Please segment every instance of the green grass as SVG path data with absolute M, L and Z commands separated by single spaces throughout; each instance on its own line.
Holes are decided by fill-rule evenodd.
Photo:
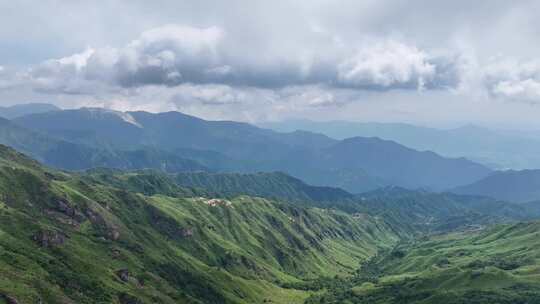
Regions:
M 540 222 L 496 226 L 483 232 L 465 232 L 439 235 L 400 245 L 383 255 L 377 257 L 361 270 L 354 279 L 348 281 L 348 285 L 335 288 L 322 295 L 311 297 L 307 303 L 458 303 L 538 303 L 540 299 Z
M 540 303 L 540 222 L 490 225 L 522 217 L 522 210 L 492 201 L 417 193 L 371 197 L 361 201 L 347 213 L 347 208 L 326 209 L 313 201 L 308 204 L 281 202 L 266 198 L 189 188 L 171 182 L 170 177 L 152 173 L 103 170 L 75 174 L 51 170 L 15 151 L 0 146 L 0 304 L 4 295 L 15 298 L 21 303 L 144 303 L 351 303 L 399 304 Z M 269 189 L 260 177 L 248 181 L 260 193 L 278 186 L 282 180 L 274 181 Z M 280 195 L 298 197 L 297 188 L 284 189 Z M 124 268 L 130 272 L 125 282 L 116 273 Z M 42 247 L 36 236 L 47 237 L 50 245 Z
M 14 297 L 21 303 L 97 303 L 128 303 L 130 298 L 147 303 L 300 303 L 316 292 L 290 286 L 325 277 L 348 277 L 365 261 L 382 249 L 393 247 L 399 238 L 382 220 L 367 216 L 360 219 L 340 211 L 295 206 L 266 199 L 243 196 L 231 198 L 230 203 L 210 205 L 207 198 L 198 198 L 202 193 L 173 189 L 167 195 L 136 191 L 138 183 L 100 183 L 85 175 L 64 173 L 44 168 L 37 163 L 6 148 L 0 156 L 0 294 Z M 49 235 L 65 236 L 64 243 L 42 248 L 33 238 L 43 230 Z M 115 272 L 127 268 L 130 274 L 128 282 L 121 281 Z M 159 180 L 152 180 L 150 185 L 159 186 Z

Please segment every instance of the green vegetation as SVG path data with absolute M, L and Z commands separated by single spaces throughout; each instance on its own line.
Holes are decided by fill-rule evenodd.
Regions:
M 500 225 L 486 231 L 476 232 L 467 232 L 438 235 L 399 245 L 384 254 L 380 254 L 363 265 L 353 279 L 348 280 L 344 283 L 335 281 L 328 285 L 326 293 L 310 297 L 305 303 L 447 303 L 451 304 L 464 303 L 540 303 L 540 222 L 508 225 Z
M 150 196 L 129 191 L 122 183 L 105 185 L 83 174 L 69 174 L 44 168 L 34 161 L 3 146 L 0 151 L 0 291 L 1 297 L 11 297 L 22 303 L 36 303 L 40 300 L 45 303 L 264 303 L 300 303 L 312 293 L 292 286 L 322 277 L 348 277 L 361 263 L 377 253 L 382 248 L 391 248 L 399 238 L 382 220 L 366 216 L 359 218 L 340 211 L 300 207 L 259 198 L 240 196 L 229 200 L 212 198 L 156 195 Z
M 397 231 L 401 231 L 407 234 L 420 234 L 434 232 L 446 232 L 458 229 L 483 226 L 503 222 L 534 219 L 540 215 L 539 204 L 534 203 L 518 205 L 483 197 L 454 195 L 449 193 L 433 193 L 422 191 L 413 191 L 395 187 L 389 187 L 356 196 L 338 188 L 310 186 L 299 180 L 280 172 L 270 173 L 255 173 L 251 174 L 192 172 L 168 174 L 150 170 L 127 172 L 108 169 L 93 169 L 80 177 L 94 183 L 98 183 L 150 195 L 161 194 L 169 196 L 214 196 L 232 198 L 241 195 L 247 195 L 288 202 L 298 206 L 315 207 L 340 210 L 352 214 L 360 215 L 365 214 L 381 217 Z
M 388 188 L 355 196 L 337 188 L 314 187 L 281 173 L 239 174 L 186 173 L 170 174 L 148 170 L 129 172 L 112 169 L 95 169 L 82 173 L 69 173 L 45 168 L 35 161 L 11 149 L 0 146 L 0 303 L 103 303 L 397 303 L 487 303 L 538 303 L 540 296 L 540 222 L 514 223 L 534 219 L 536 204 L 516 205 L 485 198 Z

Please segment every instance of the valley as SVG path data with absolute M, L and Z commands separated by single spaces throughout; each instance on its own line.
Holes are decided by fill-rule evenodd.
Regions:
M 540 205 L 534 194 L 534 180 L 516 192 L 528 194 L 526 201 L 470 190 L 503 174 L 464 159 L 447 159 L 430 152 L 418 152 L 395 143 L 370 138 L 355 138 L 339 141 L 313 133 L 279 133 L 239 123 L 205 121 L 178 113 L 163 114 L 158 119 L 148 113 L 121 113 L 94 109 L 29 114 L 0 124 L 1 141 L 30 155 L 30 157 L 4 145 L 0 147 L 0 303 L 209 303 L 536 303 L 539 261 L 536 237 L 540 234 Z M 165 131 L 192 128 L 192 132 L 207 136 L 189 137 L 181 131 L 173 143 L 155 136 Z M 473 184 L 454 188 L 458 181 L 435 181 L 439 176 L 461 178 L 466 171 Z M 276 152 L 266 161 L 261 148 Z M 321 182 L 304 181 L 296 176 L 306 176 Z M 417 189 L 415 184 L 442 190 Z
M 0 304 L 540 304 L 540 17 L 540 1 L 493 1 L 285 0 L 263 1 L 170 0 L 0 1 Z

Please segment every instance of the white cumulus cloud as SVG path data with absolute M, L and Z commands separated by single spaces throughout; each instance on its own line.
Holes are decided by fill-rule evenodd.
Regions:
M 378 86 L 383 87 L 412 85 L 421 88 L 427 83 L 434 79 L 436 70 L 434 64 L 429 62 L 428 55 L 415 47 L 392 41 L 387 41 L 376 45 L 359 49 L 354 56 L 342 62 L 338 67 L 338 77 L 339 81 L 347 85 L 354 86 Z

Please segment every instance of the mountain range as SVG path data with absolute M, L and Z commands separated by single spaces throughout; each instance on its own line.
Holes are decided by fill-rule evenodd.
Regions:
M 0 301 L 8 303 L 302 303 L 465 303 L 473 297 L 478 303 L 531 302 L 537 297 L 539 285 L 526 272 L 538 269 L 534 236 L 540 233 L 536 220 L 540 218 L 540 202 L 515 203 L 535 196 L 535 171 L 497 172 L 463 158 L 445 158 L 431 151 L 420 152 L 391 141 L 370 137 L 355 137 L 339 140 L 306 131 L 281 133 L 238 122 L 204 120 L 180 113 L 117 112 L 100 109 L 80 109 L 28 114 L 11 120 L 0 119 L 0 141 L 31 155 L 36 161 L 8 147 L 0 146 Z M 452 191 L 462 193 L 432 192 L 428 189 Z M 38 161 L 44 162 L 56 168 L 43 167 Z M 503 238 L 505 251 L 498 245 Z
M 194 161 L 211 171 L 236 172 L 281 171 L 315 185 L 323 185 L 339 187 L 355 194 L 390 185 L 437 190 L 447 189 L 471 183 L 490 174 L 491 169 L 463 158 L 446 158 L 431 152 L 419 152 L 394 142 L 372 138 L 355 137 L 343 140 L 336 140 L 320 134 L 303 131 L 284 133 L 259 128 L 249 124 L 229 121 L 208 121 L 177 112 L 158 113 L 138 112 L 120 112 L 91 108 L 76 109 L 32 114 L 16 118 L 11 121 L 16 127 L 29 131 L 31 135 L 16 138 L 26 138 L 26 142 L 13 144 L 12 138 L 0 138 L 1 143 L 17 147 L 50 165 L 60 168 L 81 169 L 99 166 L 119 167 L 127 169 L 136 168 L 125 154 L 140 150 L 151 151 L 143 154 L 156 161 L 145 163 L 151 168 L 160 169 L 160 159 L 165 158 L 174 163 Z M 61 159 L 52 159 L 50 150 L 55 155 L 66 155 L 66 159 L 83 153 L 92 157 L 81 157 L 92 161 L 64 163 Z M 165 165 L 173 171 L 191 171 L 195 165 Z M 42 149 L 47 144 L 35 144 L 44 136 L 51 139 L 44 142 L 60 142 L 51 148 Z M 77 153 L 67 152 L 66 145 Z M 80 164 L 78 168 L 73 163 Z
M 58 111 L 62 109 L 54 105 L 46 103 L 29 103 L 27 104 L 21 104 L 5 107 L 0 107 L 0 117 L 6 118 L 8 119 L 12 119 L 23 116 L 36 113 L 44 113 L 54 111 Z
M 495 169 L 523 169 L 540 168 L 540 156 L 537 152 L 540 148 L 540 131 L 495 130 L 473 125 L 467 125 L 452 129 L 440 129 L 417 126 L 403 123 L 384 123 L 337 121 L 318 122 L 306 120 L 287 120 L 289 121 L 260 123 L 260 126 L 283 132 L 290 132 L 296 130 L 303 130 L 320 133 L 336 139 L 343 139 L 357 136 L 368 137 L 378 137 L 382 139 L 391 140 L 417 150 L 429 150 L 446 157 L 464 157 L 483 164 Z
M 467 194 L 487 196 L 502 200 L 517 202 L 527 202 L 540 200 L 540 170 L 508 170 L 494 173 L 482 179 L 471 184 L 455 188 L 450 191 L 460 194 Z

